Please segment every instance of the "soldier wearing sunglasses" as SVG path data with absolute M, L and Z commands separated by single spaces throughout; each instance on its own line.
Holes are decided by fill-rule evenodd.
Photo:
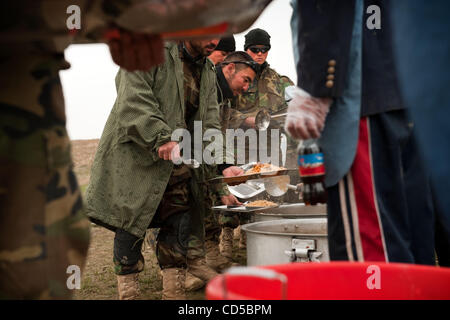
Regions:
M 239 96 L 236 107 L 236 111 L 233 113 L 230 125 L 234 128 L 254 128 L 255 124 L 255 117 L 257 113 L 261 108 L 265 108 L 272 112 L 279 111 L 287 106 L 284 100 L 284 91 L 287 86 L 293 85 L 293 82 L 287 77 L 279 75 L 274 69 L 272 69 L 266 61 L 271 48 L 270 39 L 270 35 L 264 30 L 258 28 L 250 31 L 245 35 L 245 39 L 244 50 L 252 57 L 254 61 L 260 65 L 260 69 L 253 83 L 250 87 L 248 91 Z

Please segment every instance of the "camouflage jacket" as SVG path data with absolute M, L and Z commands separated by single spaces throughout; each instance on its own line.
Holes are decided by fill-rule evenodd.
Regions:
M 254 81 L 248 91 L 238 96 L 236 100 L 236 104 L 229 116 L 229 127 L 236 129 L 243 126 L 243 122 L 247 117 L 256 116 L 256 115 L 260 109 L 264 108 L 268 110 L 272 113 L 287 107 L 284 96 L 284 91 L 286 87 L 293 85 L 293 82 L 288 77 L 279 75 L 274 69 L 270 68 L 267 63 L 260 73 L 256 76 Z
M 173 163 L 159 158 L 157 152 L 158 147 L 171 140 L 171 134 L 176 128 L 185 128 L 184 117 L 185 112 L 182 65 L 176 44 L 167 44 L 165 50 L 165 63 L 146 72 L 127 72 L 119 69 L 116 79 L 117 99 L 105 126 L 91 172 L 91 181 L 86 191 L 87 205 L 87 214 L 91 219 L 111 228 L 121 228 L 139 237 L 143 236 L 151 221 L 161 200 L 173 168 Z M 203 68 L 200 86 L 199 110 L 196 115 L 196 120 L 202 120 L 203 133 L 208 129 L 220 129 L 219 112 L 215 82 L 215 73 L 213 64 L 208 60 Z M 193 170 L 195 182 L 204 180 L 204 170 Z M 195 189 L 194 199 L 200 201 L 202 189 Z

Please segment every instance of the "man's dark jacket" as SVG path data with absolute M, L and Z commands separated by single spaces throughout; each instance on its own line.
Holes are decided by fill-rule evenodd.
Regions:
M 298 85 L 313 96 L 339 98 L 346 86 L 350 47 L 355 11 L 355 0 L 298 0 L 297 4 L 298 24 L 298 50 L 300 58 L 297 65 Z M 362 88 L 361 117 L 403 108 L 400 98 L 395 70 L 391 38 L 391 26 L 387 15 L 388 1 L 365 0 L 364 3 L 362 51 Z M 375 13 L 367 8 L 374 4 L 380 8 L 381 29 L 368 29 L 366 22 Z

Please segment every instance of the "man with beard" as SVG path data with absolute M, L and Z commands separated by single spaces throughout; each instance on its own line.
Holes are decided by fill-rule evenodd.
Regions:
M 172 131 L 185 127 L 193 135 L 193 121 L 202 121 L 203 130 L 220 128 L 214 67 L 207 57 L 218 43 L 217 39 L 185 41 L 179 44 L 165 43 L 165 63 L 146 72 L 130 72 L 120 69 L 116 77 L 117 99 L 105 126 L 91 172 L 91 180 L 86 193 L 88 210 L 87 215 L 95 222 L 114 231 L 114 257 L 115 271 L 118 276 L 119 299 L 136 299 L 139 293 L 138 274 L 143 270 L 144 262 L 141 250 L 144 235 L 148 228 L 160 228 L 156 246 L 156 254 L 163 276 L 163 299 L 185 299 L 185 278 L 187 265 L 191 264 L 187 252 L 191 224 L 190 219 L 197 221 L 199 214 L 197 209 L 204 200 L 204 191 L 198 181 L 204 181 L 204 165 L 193 171 L 183 164 L 175 165 L 173 161 L 180 157 L 179 143 L 171 140 Z M 222 164 L 220 168 L 224 177 L 243 173 L 239 168 Z

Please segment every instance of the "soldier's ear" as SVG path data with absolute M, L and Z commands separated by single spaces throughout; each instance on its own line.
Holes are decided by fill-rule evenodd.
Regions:
M 226 74 L 228 76 L 232 76 L 235 72 L 235 68 L 236 68 L 234 63 L 227 63 L 222 69 L 225 75 Z
M 228 70 L 230 70 L 230 74 L 233 75 L 236 71 L 236 67 L 235 63 L 229 63 L 229 65 L 228 65 L 230 69 Z

